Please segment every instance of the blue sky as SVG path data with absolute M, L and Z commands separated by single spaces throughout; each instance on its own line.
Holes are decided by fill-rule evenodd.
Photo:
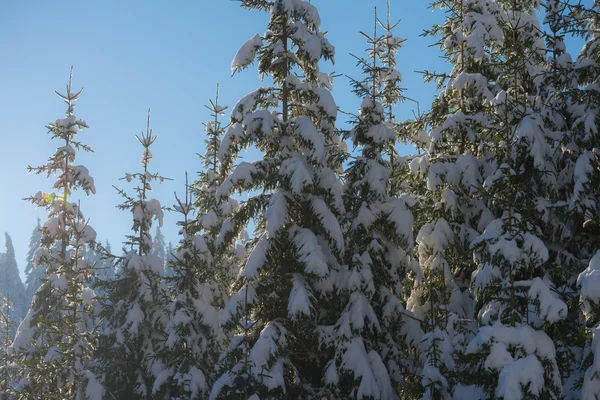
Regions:
M 68 78 L 69 66 L 74 65 L 74 88 L 85 87 L 76 109 L 76 116 L 86 120 L 90 127 L 81 134 L 80 139 L 93 148 L 95 153 L 79 154 L 77 162 L 88 167 L 96 182 L 97 194 L 89 197 L 77 192 L 83 211 L 102 240 L 109 239 L 114 250 L 118 249 L 131 226 L 131 215 L 116 208 L 121 199 L 111 185 L 131 188 L 118 178 L 140 169 L 141 148 L 134 136 L 145 128 L 147 108 L 152 108 L 152 128 L 157 136 L 150 169 L 174 180 L 155 188 L 153 194 L 163 205 L 172 206 L 174 190 L 183 194 L 185 171 L 193 178 L 201 165 L 196 153 L 204 153 L 204 123 L 210 116 L 204 106 L 214 95 L 217 82 L 221 87 L 220 103 L 232 106 L 242 96 L 260 85 L 255 66 L 231 78 L 230 63 L 238 48 L 250 37 L 266 30 L 267 14 L 243 9 L 238 2 L 226 0 L 200 1 L 152 1 L 130 0 L 79 1 L 7 0 L 0 3 L 0 78 L 0 232 L 7 231 L 13 239 L 22 276 L 29 237 L 38 217 L 44 220 L 45 213 L 20 199 L 40 191 L 50 191 L 50 182 L 43 177 L 28 175 L 26 166 L 43 164 L 59 144 L 50 140 L 44 125 L 64 115 L 63 103 L 54 95 L 54 90 L 63 90 Z M 403 74 L 407 95 L 419 101 L 424 110 L 436 94 L 434 84 L 423 84 L 419 70 L 444 70 L 445 66 L 432 38 L 419 37 L 423 30 L 444 19 L 440 12 L 432 13 L 425 0 L 412 1 L 392 0 L 392 18 L 403 20 L 394 33 L 408 40 L 399 55 L 399 69 Z M 323 64 L 321 70 L 360 77 L 351 54 L 363 55 L 366 45 L 359 31 L 372 32 L 374 6 L 385 16 L 386 0 L 321 0 L 312 2 L 319 8 L 324 29 L 329 31 L 328 38 L 336 48 L 336 65 Z M 350 91 L 347 78 L 340 76 L 334 83 L 333 96 L 341 110 L 354 112 L 360 103 Z M 167 241 L 177 242 L 176 215 L 167 215 L 163 229 Z M 397 107 L 396 113 L 400 119 L 410 118 L 416 106 L 409 102 Z M 340 114 L 340 126 L 349 118 Z M 0 235 L 1 252 L 4 247 L 4 235 Z

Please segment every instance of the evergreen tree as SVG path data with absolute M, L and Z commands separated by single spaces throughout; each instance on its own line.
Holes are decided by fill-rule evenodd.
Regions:
M 177 203 L 173 208 L 182 215 L 182 219 L 178 224 L 181 228 L 180 233 L 182 237 L 176 252 L 170 262 L 174 275 L 171 281 L 172 285 L 173 299 L 165 303 L 164 307 L 170 311 L 170 319 L 166 326 L 166 342 L 159 356 L 166 368 L 157 375 L 153 390 L 166 398 L 182 398 L 191 399 L 206 398 L 214 380 L 214 367 L 227 338 L 220 326 L 220 315 L 227 300 L 226 289 L 218 280 L 220 267 L 209 246 L 211 240 L 208 236 L 195 233 L 195 219 L 191 217 L 194 211 L 192 198 L 188 191 L 186 181 L 186 196 L 183 201 L 176 197 Z
M 171 242 L 169 242 L 166 247 L 165 250 L 165 256 L 166 260 L 165 265 L 165 276 L 168 277 L 172 277 L 174 276 L 174 272 L 171 266 L 174 259 L 173 255 L 175 251 L 173 246 Z
M 434 1 L 431 6 L 435 9 L 442 9 L 447 14 L 444 23 L 425 31 L 426 35 L 437 37 L 437 43 L 451 68 L 448 73 L 424 71 L 425 81 L 436 81 L 441 92 L 434 101 L 430 110 L 415 121 L 407 124 L 399 132 L 424 152 L 407 158 L 402 178 L 407 182 L 399 184 L 400 191 L 407 191 L 420 198 L 413 210 L 417 234 L 417 257 L 420 268 L 410 275 L 407 309 L 420 321 L 425 336 L 418 347 L 422 398 L 445 399 L 452 397 L 461 369 L 459 359 L 473 330 L 472 299 L 469 292 L 471 274 L 475 270 L 470 244 L 493 217 L 485 202 L 474 195 L 481 189 L 489 169 L 486 165 L 489 151 L 489 138 L 495 134 L 495 119 L 489 108 L 494 99 L 497 73 L 490 51 L 498 46 L 503 37 L 497 17 L 498 7 L 493 1 Z
M 590 330 L 590 340 L 584 353 L 584 357 L 582 365 L 585 371 L 580 395 L 582 400 L 597 400 L 600 395 L 600 285 L 600 250 L 591 259 L 589 265 L 579 276 L 577 280 L 586 327 Z
M 26 308 L 30 305 L 34 294 L 42 283 L 42 280 L 46 273 L 45 266 L 41 265 L 37 267 L 33 265 L 33 260 L 36 252 L 40 246 L 42 234 L 41 230 L 40 221 L 38 217 L 36 229 L 35 227 L 30 237 L 29 247 L 27 255 L 27 264 L 25 268 L 26 282 L 25 280 L 26 290 L 25 289 L 26 297 Z
M 598 282 L 600 267 L 600 200 L 597 188 L 600 184 L 600 136 L 598 129 L 600 122 L 600 14 L 600 2 L 596 1 L 589 9 L 580 5 L 571 8 L 568 16 L 579 24 L 579 32 L 587 41 L 574 64 L 577 88 L 571 91 L 573 95 L 569 107 L 571 114 L 571 134 L 561 153 L 567 164 L 566 168 L 570 192 L 566 197 L 570 212 L 564 219 L 573 226 L 571 240 L 575 245 L 573 257 L 577 267 L 587 266 L 577 279 L 579 297 L 573 307 L 583 310 L 584 324 L 579 319 L 580 329 L 572 329 L 573 335 L 580 334 L 585 341 L 575 356 L 575 361 L 580 362 L 580 369 L 571 374 L 574 388 L 571 398 L 581 398 L 587 400 L 596 400 L 600 391 L 600 364 L 596 361 L 600 352 L 598 345 L 599 341 Z
M 585 266 L 594 253 L 600 246 L 600 200 L 596 189 L 600 181 L 600 136 L 598 128 L 600 124 L 600 64 L 600 4 L 596 0 L 591 8 L 574 7 L 570 14 L 572 19 L 581 21 L 584 30 L 580 31 L 587 40 L 574 65 L 577 87 L 572 97 L 570 106 L 571 118 L 571 130 L 570 141 L 565 144 L 562 156 L 571 162 L 570 176 L 571 192 L 568 200 L 571 213 L 568 217 L 577 225 L 576 238 L 581 246 L 580 252 L 581 264 Z
M 114 266 L 110 257 L 103 258 L 101 251 L 99 260 L 97 260 L 96 267 L 98 276 L 97 276 L 99 280 L 104 281 L 109 281 L 115 279 L 115 270 Z M 110 244 L 107 240 L 103 249 L 106 254 L 111 254 L 111 248 Z
M 171 312 L 171 319 L 166 328 L 167 340 L 161 356 L 166 368 L 157 378 L 155 389 L 170 396 L 201 397 L 207 395 L 214 379 L 214 366 L 225 342 L 229 339 L 220 326 L 220 315 L 242 259 L 236 251 L 238 245 L 234 243 L 218 248 L 217 239 L 224 222 L 237 208 L 237 202 L 227 196 L 218 200 L 215 193 L 224 179 L 231 171 L 223 170 L 217 156 L 223 130 L 218 118 L 227 107 L 218 105 L 218 87 L 215 101 L 210 101 L 210 108 L 213 120 L 206 124 L 206 152 L 203 158 L 205 170 L 199 173 L 199 180 L 188 188 L 186 183 L 186 196 L 184 202 L 178 199 L 174 207 L 182 216 L 183 220 L 179 222 L 182 238 L 176 251 L 170 250 L 168 268 L 173 272 L 170 283 L 173 300 L 163 305 Z M 195 211 L 198 217 L 191 218 Z
M 157 226 L 152 246 L 152 255 L 158 257 L 162 264 L 165 272 L 167 271 L 166 267 L 167 263 L 167 257 L 166 252 L 165 241 L 159 226 Z
M 12 353 L 9 349 L 13 342 L 14 333 L 18 324 L 10 317 L 13 313 L 12 305 L 8 299 L 4 297 L 0 297 L 0 341 L 1 345 L 0 354 L 0 400 L 11 399 L 11 384 L 17 379 L 16 374 L 18 370 L 13 362 L 13 357 Z
M 130 196 L 123 190 L 117 189 L 125 200 L 118 208 L 130 211 L 133 217 L 132 233 L 127 235 L 125 255 L 119 258 L 115 257 L 120 266 L 114 280 L 106 282 L 102 287 L 107 294 L 101 315 L 104 321 L 101 352 L 99 353 L 100 365 L 108 392 L 116 398 L 138 399 L 151 398 L 156 375 L 165 368 L 156 356 L 165 338 L 164 327 L 168 320 L 167 312 L 160 307 L 169 294 L 163 278 L 163 264 L 157 256 L 153 255 L 151 231 L 153 219 L 161 226 L 163 218 L 163 210 L 158 200 L 148 197 L 154 182 L 162 182 L 165 178 L 149 171 L 149 163 L 152 157 L 150 149 L 156 138 L 150 127 L 150 110 L 146 131 L 135 137 L 143 147 L 142 162 L 143 171 L 127 175 L 123 178 L 129 182 L 136 179 L 139 183 L 134 196 Z
M 317 9 L 306 1 L 241 1 L 246 8 L 267 10 L 270 14 L 267 32 L 262 36 L 256 35 L 241 46 L 231 65 L 235 71 L 246 67 L 257 57 L 259 74 L 272 78 L 273 86 L 260 88 L 241 99 L 231 113 L 231 124 L 222 142 L 219 153 L 224 169 L 232 164 L 239 149 L 252 146 L 263 153 L 259 161 L 240 163 L 217 190 L 217 199 L 226 198 L 234 189 L 248 192 L 249 196 L 234 217 L 225 221 L 217 245 L 227 245 L 242 233 L 248 221 L 253 218 L 256 227 L 254 239 L 249 242 L 250 251 L 240 272 L 236 290 L 223 313 L 222 321 L 226 328 L 238 330 L 222 358 L 220 376 L 213 386 L 210 398 L 311 398 L 322 384 L 323 354 L 320 350 L 319 324 L 330 324 L 332 315 L 327 312 L 329 299 L 332 295 L 334 271 L 340 269 L 344 240 L 338 219 L 344 212 L 340 183 L 334 169 L 339 167 L 339 137 L 333 126 L 337 113 L 337 108 L 329 91 L 330 77 L 319 71 L 318 60 L 333 59 L 334 50 L 320 30 L 320 19 Z
M 363 99 L 358 116 L 349 135 L 358 154 L 350 163 L 345 173 L 344 201 L 346 212 L 344 266 L 336 280 L 336 297 L 340 304 L 336 323 L 324 330 L 333 355 L 324 372 L 326 387 L 322 395 L 329 399 L 340 398 L 397 399 L 399 390 L 406 384 L 405 362 L 409 353 L 403 338 L 402 316 L 405 311 L 401 303 L 402 285 L 410 259 L 413 243 L 413 218 L 406 201 L 391 194 L 390 182 L 396 137 L 391 109 L 402 97 L 400 73 L 396 69 L 395 55 L 405 40 L 391 34 L 391 24 L 376 22 L 374 35 L 370 36 L 364 33 L 370 47 L 368 59 L 359 59 L 365 78 L 359 81 L 353 81 L 354 91 Z M 382 35 L 377 35 L 377 23 L 388 30 Z M 420 337 L 420 328 L 409 333 Z M 387 118 L 384 105 L 388 108 Z
M 544 200 L 553 187 L 553 177 L 556 172 L 552 157 L 555 150 L 541 104 L 542 94 L 538 84 L 543 74 L 546 50 L 536 13 L 537 1 L 528 0 L 514 1 L 497 1 L 500 7 L 496 14 L 503 38 L 492 54 L 498 71 L 496 95 L 492 104 L 496 120 L 496 134 L 490 138 L 490 151 L 487 157 L 488 174 L 478 196 L 485 199 L 494 216 L 493 220 L 487 223 L 481 235 L 472 242 L 477 268 L 473 275 L 473 288 L 480 325 L 478 333 L 465 350 L 474 372 L 466 380 L 479 386 L 488 397 L 554 399 L 561 396 L 562 384 L 557 364 L 555 345 L 544 330 L 567 316 L 567 305 L 553 293 L 555 286 L 550 275 L 549 251 L 543 239 L 544 215 Z
M 567 317 L 545 328 L 547 332 L 555 344 L 557 364 L 563 379 L 563 394 L 568 395 L 580 375 L 578 371 L 584 343 L 579 316 L 580 312 L 575 279 L 589 258 L 588 240 L 581 235 L 580 218 L 576 217 L 577 212 L 569 205 L 574 187 L 573 173 L 579 146 L 574 122 L 578 117 L 578 108 L 573 106 L 577 103 L 578 85 L 573 61 L 567 47 L 566 39 L 573 34 L 578 34 L 578 18 L 572 18 L 580 6 L 557 0 L 548 0 L 541 3 L 544 9 L 544 25 L 542 33 L 546 43 L 546 59 L 539 76 L 535 78 L 538 96 L 537 100 L 540 117 L 544 123 L 544 130 L 548 136 L 548 142 L 555 150 L 549 155 L 548 160 L 553 169 L 543 178 L 547 181 L 544 199 L 539 198 L 536 205 L 543 227 L 540 237 L 544 242 L 549 252 L 546 269 L 550 278 L 556 285 L 555 291 L 568 307 Z
M 23 318 L 27 312 L 28 306 L 25 294 L 25 287 L 20 277 L 14 249 L 11 238 L 8 233 L 5 233 L 5 239 L 6 253 L 0 255 L 0 295 L 6 299 L 11 305 L 11 320 L 18 324 Z M 10 333 L 14 336 L 14 330 Z
M 106 294 L 105 290 L 106 283 L 114 279 L 115 275 L 114 259 L 111 253 L 111 247 L 107 240 L 104 246 L 99 241 L 92 246 L 88 246 L 85 250 L 85 258 L 95 266 L 96 276 L 92 285 L 94 287 L 96 295 L 100 298 L 105 298 Z
M 215 271 L 217 280 L 225 292 L 229 293 L 234 282 L 245 254 L 244 248 L 236 242 L 232 242 L 220 248 L 217 244 L 219 233 L 225 221 L 232 217 L 238 209 L 238 201 L 228 196 L 223 196 L 218 200 L 216 194 L 218 189 L 228 175 L 232 172 L 230 164 L 222 163 L 218 157 L 219 149 L 226 129 L 219 120 L 219 116 L 224 114 L 228 106 L 218 105 L 219 91 L 218 85 L 214 102 L 210 100 L 210 106 L 205 107 L 210 110 L 212 119 L 206 125 L 205 154 L 201 157 L 204 168 L 198 175 L 198 180 L 192 185 L 194 196 L 194 205 L 197 211 L 197 221 L 193 229 L 202 232 L 207 239 L 210 252 L 214 263 L 219 266 Z
M 93 373 L 93 354 L 97 346 L 97 333 L 92 314 L 96 306 L 95 294 L 88 284 L 95 275 L 94 267 L 82 257 L 84 246 L 95 241 L 96 233 L 82 214 L 79 201 L 73 201 L 72 195 L 75 190 L 82 190 L 88 195 L 95 192 L 94 181 L 85 166 L 74 164 L 77 150 L 90 151 L 89 147 L 78 141 L 79 131 L 87 127 L 86 123 L 74 115 L 74 106 L 81 92 L 72 92 L 71 77 L 65 94 L 55 93 L 67 103 L 66 117 L 50 123 L 48 129 L 52 139 L 63 141 L 45 165 L 38 167 L 29 167 L 29 171 L 56 177 L 53 187 L 58 193 L 38 193 L 28 199 L 37 206 L 48 210 L 48 218 L 42 228 L 41 246 L 35 253 L 33 265 L 45 265 L 47 276 L 35 294 L 29 312 L 19 327 L 13 344 L 9 350 L 14 354 L 14 361 L 18 366 L 18 380 L 10 388 L 18 398 L 45 399 L 103 399 L 104 390 Z

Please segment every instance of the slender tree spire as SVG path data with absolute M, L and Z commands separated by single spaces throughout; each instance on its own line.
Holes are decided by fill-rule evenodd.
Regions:
M 164 371 L 164 365 L 157 356 L 165 340 L 165 326 L 168 321 L 168 311 L 163 309 L 164 299 L 168 298 L 168 289 L 164 280 L 164 264 L 153 251 L 151 232 L 153 221 L 157 221 L 162 226 L 164 211 L 159 201 L 149 197 L 154 182 L 160 183 L 167 179 L 156 173 L 150 172 L 150 162 L 152 158 L 151 147 L 157 138 L 150 127 L 150 108 L 147 117 L 146 130 L 135 136 L 143 148 L 141 160 L 142 171 L 126 175 L 122 180 L 139 182 L 132 197 L 123 190 L 115 187 L 124 200 L 118 207 L 131 212 L 133 217 L 132 232 L 126 236 L 124 251 L 125 255 L 121 257 L 109 255 L 119 266 L 116 278 L 101 285 L 106 294 L 101 316 L 104 323 L 102 341 L 103 345 L 101 351 L 98 355 L 100 367 L 111 396 L 122 398 L 147 398 L 153 395 L 156 371 Z
M 50 123 L 47 128 L 53 139 L 61 140 L 62 144 L 42 167 L 28 167 L 31 172 L 57 177 L 52 186 L 63 193 L 39 193 L 27 199 L 37 206 L 48 210 L 48 218 L 42 228 L 41 246 L 34 254 L 33 265 L 45 265 L 47 274 L 35 295 L 30 309 L 19 329 L 11 349 L 19 366 L 20 380 L 10 387 L 18 397 L 55 399 L 64 398 L 81 398 L 102 399 L 104 391 L 92 370 L 94 352 L 97 346 L 98 334 L 93 317 L 96 306 L 95 294 L 89 285 L 95 276 L 95 267 L 84 258 L 84 245 L 95 243 L 96 233 L 84 217 L 79 202 L 71 200 L 73 192 L 79 188 L 89 195 L 96 192 L 94 182 L 86 167 L 75 164 L 77 150 L 92 151 L 78 140 L 79 132 L 88 126 L 84 120 L 77 119 L 74 113 L 75 103 L 83 89 L 76 93 L 72 92 L 72 66 L 65 94 L 55 92 L 67 104 L 66 117 Z
M 408 370 L 406 361 L 410 352 L 405 336 L 420 336 L 422 332 L 416 323 L 409 328 L 403 319 L 405 311 L 402 305 L 402 288 L 407 272 L 414 243 L 412 217 L 407 202 L 393 194 L 389 185 L 392 166 L 385 156 L 385 152 L 395 144 L 396 136 L 392 119 L 387 117 L 383 104 L 384 92 L 388 86 L 385 78 L 396 76 L 395 61 L 390 61 L 391 54 L 396 52 L 404 40 L 394 36 L 388 37 L 388 32 L 378 36 L 377 26 L 380 22 L 375 11 L 373 36 L 362 33 L 370 47 L 367 57 L 358 59 L 363 71 L 362 80 L 352 80 L 354 90 L 363 100 L 349 136 L 358 155 L 351 160 L 346 170 L 343 196 L 346 213 L 343 223 L 345 240 L 343 264 L 336 277 L 336 315 L 331 326 L 323 327 L 326 347 L 332 355 L 323 373 L 325 384 L 320 396 L 333 399 L 361 398 L 382 399 L 398 399 L 401 386 L 407 392 L 410 378 L 414 371 Z M 393 48 L 384 46 L 385 41 L 397 43 Z

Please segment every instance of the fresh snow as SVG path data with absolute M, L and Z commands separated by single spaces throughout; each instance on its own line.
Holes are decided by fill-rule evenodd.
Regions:
M 288 315 L 291 320 L 295 320 L 300 313 L 310 317 L 312 310 L 311 297 L 310 292 L 307 288 L 307 281 L 299 274 L 292 274 L 292 289 L 288 301 Z
M 240 48 L 232 61 L 231 66 L 232 71 L 240 70 L 244 68 L 250 64 L 254 59 L 257 51 L 262 45 L 262 38 L 257 34 L 251 38 L 246 41 Z
M 304 158 L 298 154 L 294 154 L 292 157 L 285 160 L 281 163 L 280 174 L 284 177 L 289 177 L 291 188 L 294 194 L 301 194 L 304 189 L 314 184 L 313 175 L 313 171 Z
M 307 273 L 314 274 L 321 277 L 325 277 L 329 271 L 323 250 L 319 244 L 317 238 L 311 230 L 304 228 L 294 234 L 294 240 L 298 254 L 298 260 L 305 264 L 305 270 Z
M 577 284 L 579 288 L 579 293 L 583 300 L 584 309 L 584 313 L 590 313 L 590 306 L 589 302 L 595 303 L 596 305 L 600 304 L 600 251 L 599 249 L 591 259 L 586 269 L 580 273 L 577 279 Z
M 249 279 L 255 278 L 258 273 L 259 269 L 262 268 L 266 261 L 267 253 L 269 249 L 269 240 L 263 236 L 256 245 L 250 252 L 244 268 L 240 271 L 240 275 Z
M 513 327 L 495 323 L 494 325 L 481 327 L 477 335 L 467 347 L 466 354 L 473 354 L 481 351 L 484 345 L 490 345 L 490 352 L 486 359 L 485 364 L 488 368 L 499 371 L 500 376 L 495 396 L 514 399 L 522 399 L 521 385 L 531 385 L 532 393 L 538 394 L 545 385 L 550 383 L 560 385 L 560 378 L 556 372 L 550 376 L 551 382 L 546 382 L 544 369 L 541 364 L 542 360 L 554 361 L 556 356 L 553 342 L 544 332 L 535 330 L 528 326 Z M 519 348 L 524 353 L 522 357 L 515 358 L 506 352 L 510 349 Z
M 231 193 L 234 187 L 238 185 L 245 186 L 249 185 L 252 181 L 252 175 L 257 173 L 257 168 L 253 163 L 245 162 L 241 162 L 235 169 L 233 173 L 224 181 L 218 189 L 216 194 L 217 198 L 221 198 L 228 197 Z

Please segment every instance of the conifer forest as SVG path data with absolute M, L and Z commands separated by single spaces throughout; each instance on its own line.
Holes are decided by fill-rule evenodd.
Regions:
M 250 20 L 259 12 L 269 21 L 253 38 L 240 37 L 240 50 L 231 49 L 232 86 L 243 69 L 255 69 L 263 83 L 234 104 L 222 105 L 214 85 L 205 92 L 211 116 L 204 124 L 205 149 L 198 171 L 187 171 L 185 186 L 171 198 L 154 199 L 152 189 L 167 179 L 153 167 L 154 134 L 150 109 L 138 136 L 140 162 L 110 189 L 122 197 L 118 207 L 131 228 L 119 244 L 102 241 L 86 214 L 86 203 L 97 193 L 93 171 L 78 163 L 79 155 L 92 150 L 81 133 L 89 126 L 76 107 L 88 94 L 80 89 L 76 64 L 55 87 L 65 112 L 45 127 L 55 152 L 24 169 L 48 179 L 49 184 L 25 199 L 47 215 L 31 228 L 24 283 L 20 278 L 11 237 L 6 233 L 6 251 L 0 254 L 0 400 L 200 399 L 204 400 L 347 399 L 372 400 L 570 399 L 600 400 L 600 0 L 433 0 L 430 7 L 443 15 L 442 23 L 422 28 L 449 67 L 444 73 L 422 69 L 423 80 L 438 88 L 435 98 L 410 120 L 396 117 L 411 95 L 402 86 L 402 46 L 409 38 L 397 37 L 394 15 L 384 10 L 363 17 L 373 32 L 362 31 L 353 56 L 363 74 L 349 79 L 359 110 L 340 110 L 332 92 L 334 76 L 321 70 L 335 61 L 335 43 L 330 43 L 315 0 L 238 0 Z M 161 230 L 165 213 L 177 214 L 178 243 L 169 244 Z M 585 45 L 569 48 L 571 37 L 578 38 Z M 249 148 L 257 158 L 240 157 Z

